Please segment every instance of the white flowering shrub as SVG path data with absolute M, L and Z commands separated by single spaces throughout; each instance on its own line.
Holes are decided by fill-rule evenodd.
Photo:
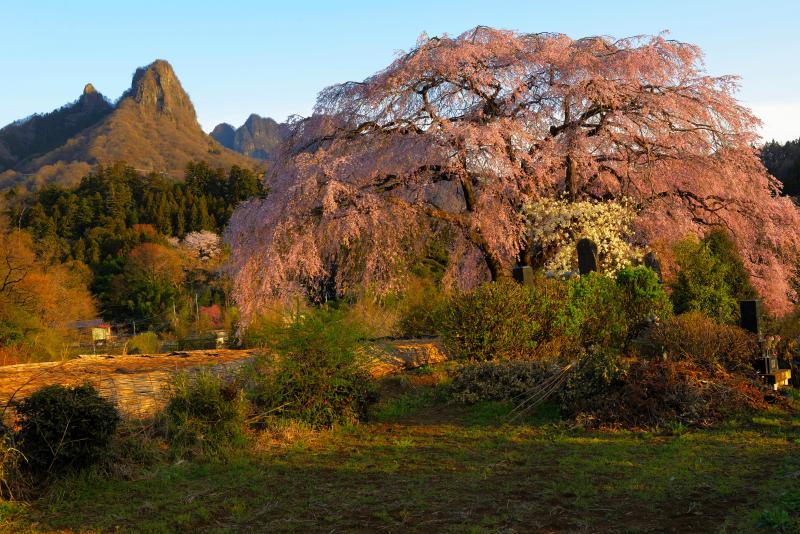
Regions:
M 181 247 L 193 257 L 202 260 L 208 260 L 216 258 L 220 255 L 222 248 L 222 243 L 219 234 L 204 230 L 188 233 L 181 243 Z
M 631 226 L 636 216 L 635 211 L 627 201 L 615 201 L 603 202 L 590 200 L 571 202 L 566 199 L 544 198 L 524 206 L 523 213 L 528 222 L 529 237 L 544 253 L 546 260 L 544 267 L 547 271 L 560 272 L 577 271 L 578 261 L 576 246 L 580 239 L 587 238 L 597 244 L 599 264 L 597 269 L 606 274 L 613 274 L 631 263 L 634 258 L 641 255 L 640 251 L 629 242 L 631 235 Z

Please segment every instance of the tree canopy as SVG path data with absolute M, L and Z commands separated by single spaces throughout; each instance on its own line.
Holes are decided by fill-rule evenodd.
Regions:
M 364 283 L 391 290 L 407 271 L 403 268 L 426 242 L 425 236 L 446 228 L 451 243 L 447 281 L 462 288 L 508 273 L 515 262 L 542 263 L 520 213 L 523 205 L 542 196 L 605 200 L 630 199 L 638 213 L 635 227 L 638 241 L 675 240 L 721 225 L 731 232 L 756 286 L 774 311 L 786 308 L 798 241 L 793 231 L 800 219 L 790 201 L 777 197 L 778 185 L 765 171 L 753 149 L 758 119 L 734 99 L 737 77 L 707 75 L 698 46 L 669 40 L 662 35 L 627 38 L 592 37 L 575 40 L 559 33 L 526 34 L 478 27 L 456 37 L 421 37 L 413 49 L 367 80 L 334 85 L 320 92 L 313 116 L 295 123 L 292 134 L 268 177 L 269 198 L 245 203 L 233 216 L 227 233 L 235 272 L 234 291 L 245 318 L 270 299 L 298 292 L 321 296 L 343 293 Z

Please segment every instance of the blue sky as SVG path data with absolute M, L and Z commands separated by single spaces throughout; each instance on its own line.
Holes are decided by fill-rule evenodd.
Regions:
M 169 59 L 194 103 L 202 126 L 207 130 L 223 120 L 239 126 L 252 112 L 282 120 L 292 113 L 309 114 L 320 88 L 346 80 L 362 79 L 387 65 L 399 51 L 409 49 L 423 30 L 430 35 L 456 34 L 480 24 L 528 32 L 553 31 L 576 37 L 601 34 L 619 37 L 669 30 L 672 38 L 699 44 L 705 51 L 708 70 L 713 74 L 740 74 L 743 79 L 739 98 L 764 120 L 764 138 L 784 140 L 800 137 L 800 1 L 724 1 L 582 1 L 565 2 L 482 0 L 447 1 L 292 2 L 139 0 L 132 2 L 0 0 L 0 72 L 5 73 L 0 88 L 0 125 L 36 112 L 48 111 L 77 98 L 86 82 L 92 82 L 99 91 L 115 100 L 128 87 L 134 69 L 157 58 Z

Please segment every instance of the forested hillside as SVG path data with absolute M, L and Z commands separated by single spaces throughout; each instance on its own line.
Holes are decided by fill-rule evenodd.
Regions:
M 260 178 L 250 171 L 234 166 L 228 171 L 212 168 L 204 162 L 192 162 L 187 166 L 184 181 L 168 180 L 157 174 L 145 175 L 122 163 L 98 169 L 85 177 L 74 187 L 50 186 L 23 197 L 11 192 L 6 194 L 8 226 L 3 233 L 6 246 L 14 260 L 32 268 L 52 271 L 53 265 L 63 265 L 58 272 L 76 273 L 69 278 L 59 275 L 69 287 L 84 287 L 81 315 L 61 314 L 71 320 L 93 318 L 95 301 L 100 316 L 130 328 L 135 320 L 140 328 L 175 329 L 183 317 L 198 319 L 201 308 L 224 304 L 228 296 L 217 266 L 223 257 L 218 234 L 226 224 L 235 206 L 248 197 L 264 196 Z M 11 300 L 8 306 L 21 312 L 2 319 L 6 342 L 27 342 L 35 332 L 58 329 L 60 323 L 44 318 L 31 328 L 21 315 L 41 316 L 38 305 L 23 297 Z M 14 252 L 25 248 L 24 243 L 36 243 L 26 255 Z M 220 308 L 215 308 L 215 318 L 219 319 Z M 8 270 L 12 279 L 18 271 Z
M 761 158 L 768 171 L 778 179 L 783 185 L 783 191 L 785 195 L 796 196 L 800 195 L 800 139 L 792 141 L 789 141 L 784 144 L 773 141 L 766 144 L 762 150 L 761 154 Z

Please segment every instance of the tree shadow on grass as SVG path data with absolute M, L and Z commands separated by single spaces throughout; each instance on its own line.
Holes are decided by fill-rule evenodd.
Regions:
M 311 443 L 299 442 L 237 457 L 225 463 L 195 462 L 163 467 L 139 480 L 125 481 L 85 477 L 63 482 L 48 498 L 11 513 L 5 524 L 8 530 L 141 531 L 145 532 L 204 531 L 301 532 L 386 530 L 391 532 L 540 531 L 550 532 L 707 531 L 753 527 L 752 513 L 775 488 L 775 477 L 788 470 L 797 469 L 798 445 L 779 432 L 762 432 L 753 427 L 691 432 L 673 437 L 631 432 L 585 432 L 547 424 L 494 425 L 469 422 L 474 414 L 455 412 L 426 422 L 424 415 L 334 430 Z

